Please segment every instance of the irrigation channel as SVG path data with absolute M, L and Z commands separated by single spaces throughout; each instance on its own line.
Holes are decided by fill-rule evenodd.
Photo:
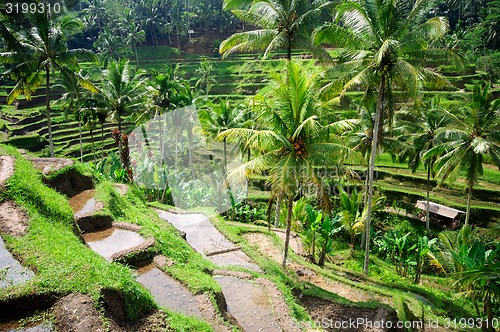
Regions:
M 114 222 L 107 216 L 98 212 L 103 209 L 103 205 L 94 198 L 95 190 L 91 189 L 82 192 L 70 198 L 70 205 L 74 212 L 76 221 L 83 233 L 83 238 L 89 247 L 108 261 L 115 261 L 135 251 L 144 250 L 155 243 L 153 238 L 147 239 L 138 234 L 142 227 L 132 224 Z M 171 223 L 179 230 L 185 232 L 188 243 L 196 250 L 220 267 L 231 266 L 243 267 L 258 272 L 259 268 L 248 256 L 220 233 L 204 215 L 198 214 L 176 214 L 164 211 L 159 211 L 160 217 Z M 215 279 L 221 286 L 227 305 L 226 311 L 230 313 L 245 331 L 282 331 L 273 314 L 272 301 L 264 288 L 250 280 L 244 280 L 233 276 L 217 275 Z M 179 282 L 160 269 L 156 260 L 136 270 L 136 280 L 149 290 L 158 303 L 167 309 L 203 319 L 201 312 L 197 305 L 197 298 Z

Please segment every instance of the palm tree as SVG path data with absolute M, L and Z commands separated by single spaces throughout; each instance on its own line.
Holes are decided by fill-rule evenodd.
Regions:
M 311 42 L 310 35 L 314 28 L 320 24 L 319 15 L 322 9 L 332 4 L 328 1 L 320 0 L 311 1 L 307 0 L 292 1 L 288 0 L 265 0 L 261 1 L 241 0 L 225 0 L 223 6 L 225 10 L 234 9 L 233 13 L 237 15 L 240 19 L 261 28 L 257 30 L 235 33 L 221 43 L 219 51 L 224 57 L 236 51 L 244 51 L 265 50 L 264 59 L 272 50 L 281 49 L 286 50 L 286 57 L 290 61 L 293 48 L 303 48 L 316 54 L 323 59 L 326 53 Z
M 102 32 L 103 27 L 108 20 L 109 19 L 107 9 L 104 4 L 104 0 L 86 0 L 87 8 L 83 9 L 83 12 L 85 16 L 87 21 L 90 22 L 97 23 L 99 33 Z
M 200 63 L 200 68 L 196 69 L 195 74 L 199 74 L 201 76 L 200 77 L 195 84 L 195 87 L 204 86 L 205 90 L 205 96 L 208 96 L 209 91 L 211 88 L 212 84 L 217 83 L 217 82 L 213 76 L 214 74 L 214 70 L 213 65 L 208 59 L 204 58 Z
M 84 95 L 82 103 L 83 107 L 79 111 L 81 118 L 82 122 L 88 129 L 91 136 L 91 143 L 93 158 L 95 160 L 97 159 L 96 155 L 95 146 L 94 132 L 96 125 L 98 110 L 96 99 L 88 95 Z
M 221 133 L 231 128 L 237 128 L 243 126 L 243 113 L 241 109 L 230 105 L 230 101 L 226 99 L 227 100 L 221 100 L 218 105 L 215 105 L 207 110 L 202 111 L 200 114 L 200 120 L 202 120 L 207 130 L 215 136 L 217 136 Z M 223 148 L 224 154 L 223 161 L 224 169 L 223 173 L 227 175 L 227 137 L 223 137 Z
M 122 60 L 118 62 L 111 62 L 108 69 L 104 71 L 105 80 L 102 87 L 103 106 L 107 111 L 118 123 L 118 130 L 122 132 L 122 118 L 127 115 L 131 115 L 136 112 L 141 111 L 145 106 L 147 94 L 145 79 L 141 71 L 131 68 L 128 61 Z
M 370 100 L 366 100 L 359 107 L 357 114 L 359 121 L 355 129 L 348 134 L 349 144 L 355 150 L 361 153 L 365 161 L 367 161 L 367 165 L 369 165 L 370 155 L 371 155 L 376 113 L 376 104 Z M 389 118 L 388 120 L 379 132 L 379 148 L 389 152 L 394 157 L 406 149 L 406 144 L 400 141 L 398 137 L 394 137 L 393 126 Z M 368 192 L 365 189 L 363 202 L 366 204 Z M 365 188 L 368 188 L 368 176 L 366 176 L 365 183 Z M 365 174 L 369 174 L 369 168 L 368 166 Z
M 342 48 L 340 56 L 341 63 L 333 69 L 341 75 L 337 82 L 342 86 L 342 94 L 356 86 L 362 85 L 365 89 L 364 99 L 376 99 L 376 109 L 368 175 L 367 202 L 368 211 L 365 228 L 366 235 L 364 267 L 364 273 L 368 274 L 370 239 L 371 204 L 373 197 L 373 175 L 375 159 L 386 113 L 391 119 L 394 109 L 393 87 L 399 87 L 401 91 L 406 91 L 409 96 L 415 96 L 425 80 L 442 78 L 424 67 L 425 61 L 431 59 L 436 62 L 450 60 L 453 54 L 446 50 L 433 48 L 432 43 L 445 35 L 448 30 L 447 20 L 442 17 L 434 17 L 422 23 L 428 8 L 428 0 L 416 1 L 367 0 L 363 1 L 350 1 L 337 6 L 334 23 L 326 25 L 316 32 L 314 38 L 318 44 L 327 43 Z
M 50 156 L 54 158 L 54 151 L 51 120 L 50 99 L 51 74 L 57 71 L 66 85 L 72 86 L 74 91 L 78 85 L 91 91 L 97 91 L 93 84 L 78 74 L 78 61 L 96 61 L 96 57 L 92 52 L 85 49 L 68 49 L 66 42 L 67 38 L 81 28 L 81 22 L 68 17 L 52 19 L 46 15 L 33 15 L 31 22 L 32 26 L 30 30 L 23 30 L 19 32 L 19 39 L 22 45 L 22 50 L 0 53 L 0 60 L 15 65 L 5 73 L 15 80 L 16 84 L 6 99 L 9 104 L 15 101 L 19 95 L 24 94 L 28 100 L 32 93 L 45 83 L 46 114 L 49 138 Z
M 352 121 L 341 121 L 323 125 L 317 115 L 318 107 L 316 83 L 317 75 L 308 76 L 297 63 L 289 61 L 286 76 L 276 78 L 277 86 L 274 92 L 268 96 L 269 101 L 268 106 L 257 119 L 264 129 L 235 128 L 226 130 L 217 137 L 220 139 L 237 140 L 261 153 L 243 166 L 250 171 L 261 173 L 269 170 L 269 176 L 268 180 L 275 196 L 283 195 L 287 202 L 287 212 L 286 235 L 282 265 L 286 267 L 294 198 L 299 191 L 300 184 L 310 183 L 314 185 L 317 191 L 319 204 L 325 211 L 330 211 L 330 199 L 323 187 L 321 178 L 314 166 L 327 164 L 343 168 L 343 163 L 353 151 L 348 148 L 337 133 L 352 128 Z M 241 172 L 241 169 L 235 169 L 234 173 Z
M 71 86 L 65 86 L 64 84 L 60 84 L 56 86 L 62 88 L 65 93 L 55 102 L 59 104 L 61 109 L 64 110 L 65 117 L 73 113 L 76 116 L 78 123 L 79 138 L 80 154 L 80 162 L 83 162 L 83 153 L 82 130 L 82 114 L 80 108 L 82 104 L 81 96 L 83 92 L 83 88 L 79 87 L 75 90 L 71 90 L 74 88 Z
M 110 32 L 108 28 L 104 28 L 104 32 L 100 33 L 97 39 L 94 43 L 94 46 L 97 50 L 100 60 L 100 62 L 105 70 L 108 66 L 109 62 L 118 60 L 123 52 L 122 46 L 122 42 L 119 37 L 114 34 Z
M 450 123 L 450 119 L 441 105 L 439 97 L 435 97 L 429 102 L 425 102 L 414 112 L 409 114 L 405 119 L 401 121 L 406 131 L 411 134 L 405 135 L 413 149 L 408 164 L 413 173 L 417 171 L 418 167 L 423 163 L 424 167 L 427 171 L 426 196 L 426 229 L 428 237 L 430 238 L 429 196 L 431 187 L 430 182 L 431 175 L 435 178 L 434 165 L 437 157 L 432 157 L 422 161 L 422 156 L 427 152 L 439 144 L 437 137 L 439 130 L 445 127 Z
M 461 169 L 465 170 L 468 192 L 465 226 L 469 224 L 470 216 L 470 208 L 473 188 L 483 173 L 484 156 L 490 156 L 493 163 L 500 169 L 500 99 L 494 99 L 489 92 L 490 85 L 486 84 L 483 88 L 477 84 L 474 88 L 472 99 L 467 105 L 460 110 L 459 117 L 448 112 L 449 116 L 454 119 L 453 128 L 441 131 L 439 135 L 444 142 L 429 150 L 422 158 L 426 159 L 439 156 L 435 163 L 435 167 L 439 170 L 437 176 L 442 178 L 442 182 Z
M 146 34 L 144 30 L 134 24 L 133 21 L 128 21 L 126 27 L 126 35 L 124 40 L 126 44 L 132 46 L 133 51 L 135 55 L 136 61 L 136 65 L 139 65 L 139 62 L 137 48 L 137 43 L 141 43 L 145 41 L 146 37 Z

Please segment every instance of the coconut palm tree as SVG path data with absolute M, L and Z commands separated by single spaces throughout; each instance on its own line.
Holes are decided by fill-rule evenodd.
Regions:
M 104 71 L 105 80 L 102 87 L 102 96 L 103 108 L 107 109 L 108 113 L 118 122 L 118 130 L 122 132 L 122 121 L 123 117 L 141 111 L 145 106 L 147 98 L 146 82 L 142 71 L 130 67 L 128 61 L 122 60 L 118 62 L 111 62 L 108 69 Z
M 285 268 L 288 251 L 290 231 L 294 198 L 300 190 L 300 184 L 313 184 L 317 191 L 319 204 L 324 211 L 330 211 L 330 198 L 323 187 L 321 177 L 317 170 L 314 166 L 328 164 L 334 167 L 343 168 L 342 162 L 353 155 L 353 151 L 348 148 L 338 134 L 352 128 L 353 122 L 345 120 L 328 124 L 322 124 L 318 115 L 318 104 L 316 84 L 317 75 L 307 75 L 303 68 L 291 60 L 288 64 L 287 73 L 284 77 L 276 77 L 277 88 L 268 96 L 268 106 L 257 119 L 264 129 L 235 128 L 226 130 L 217 137 L 220 139 L 237 140 L 261 153 L 242 167 L 252 172 L 269 172 L 268 180 L 275 196 L 283 195 L 287 203 L 287 214 L 286 233 L 283 259 L 282 263 Z M 240 168 L 232 171 L 235 173 L 244 171 Z
M 29 99 L 36 90 L 45 83 L 46 112 L 49 140 L 50 156 L 54 158 L 54 149 L 52 135 L 50 100 L 51 78 L 56 70 L 63 82 L 74 89 L 79 85 L 86 89 L 96 92 L 97 90 L 91 82 L 78 74 L 78 61 L 96 61 L 96 57 L 92 52 L 85 49 L 68 49 L 66 42 L 69 37 L 81 28 L 81 22 L 69 17 L 62 17 L 53 19 L 44 14 L 32 16 L 30 29 L 17 32 L 23 48 L 8 52 L 0 53 L 0 60 L 14 65 L 5 73 L 17 82 L 7 97 L 7 103 L 13 103 L 19 95 L 23 94 Z
M 87 7 L 83 9 L 83 13 L 85 16 L 87 21 L 98 25 L 98 33 L 102 32 L 103 27 L 109 19 L 108 11 L 102 0 L 85 0 Z
M 333 69 L 341 78 L 325 88 L 341 87 L 341 94 L 356 86 L 363 86 L 365 90 L 364 99 L 376 99 L 376 108 L 373 140 L 371 148 L 368 177 L 367 200 L 368 212 L 366 222 L 366 243 L 364 265 L 364 273 L 368 274 L 370 243 L 371 202 L 373 198 L 373 175 L 375 159 L 380 140 L 384 118 L 388 115 L 391 119 L 395 104 L 393 90 L 396 86 L 400 88 L 400 93 L 404 91 L 411 97 L 416 95 L 425 80 L 437 80 L 441 77 L 423 66 L 431 58 L 436 64 L 441 61 L 450 62 L 454 55 L 449 51 L 432 47 L 433 42 L 445 36 L 448 30 L 448 21 L 442 17 L 435 17 L 425 21 L 430 1 L 426 0 L 419 1 L 405 0 L 398 1 L 388 0 L 366 0 L 364 1 L 349 1 L 336 7 L 335 22 L 326 25 L 314 33 L 314 39 L 319 44 L 328 43 L 341 48 L 340 57 L 341 63 Z
M 437 176 L 442 178 L 442 182 L 450 176 L 454 175 L 460 170 L 464 170 L 467 183 L 468 192 L 465 225 L 469 225 L 470 217 L 470 209 L 473 187 L 482 175 L 484 158 L 489 155 L 492 161 L 500 170 L 500 99 L 495 99 L 489 92 L 490 85 L 485 83 L 484 87 L 475 85 L 472 98 L 466 106 L 459 110 L 458 117 L 448 112 L 448 115 L 454 120 L 453 127 L 439 132 L 439 138 L 445 141 L 426 152 L 422 158 L 427 159 L 439 156 L 434 164 L 438 171 Z
M 63 89 L 64 94 L 55 102 L 60 105 L 60 109 L 64 110 L 65 117 L 71 114 L 76 116 L 78 123 L 79 138 L 80 154 L 80 162 L 83 162 L 83 153 L 82 130 L 82 114 L 80 108 L 82 104 L 81 96 L 84 90 L 78 86 L 76 90 L 72 90 L 73 86 L 67 86 L 60 84 L 55 87 Z
M 216 137 L 221 133 L 231 128 L 236 128 L 244 126 L 243 121 L 243 111 L 240 109 L 231 105 L 229 100 L 221 100 L 217 106 L 217 104 L 207 110 L 202 111 L 199 115 L 205 128 Z M 223 149 L 224 157 L 223 155 L 224 174 L 227 174 L 227 138 L 223 137 Z
M 427 171 L 426 196 L 426 228 L 428 237 L 430 238 L 429 211 L 430 179 L 435 177 L 434 165 L 437 157 L 432 157 L 422 161 L 422 156 L 428 151 L 440 143 L 437 138 L 438 131 L 447 126 L 450 122 L 450 118 L 444 109 L 440 104 L 440 98 L 437 96 L 429 102 L 425 102 L 413 112 L 408 113 L 405 118 L 401 120 L 401 124 L 409 134 L 404 134 L 405 138 L 413 148 L 408 164 L 413 173 L 417 171 L 418 168 L 422 163 Z
M 213 76 L 214 75 L 214 71 L 213 64 L 208 59 L 204 58 L 200 63 L 200 66 L 194 73 L 200 75 L 200 78 L 196 81 L 195 86 L 195 87 L 199 87 L 204 86 L 205 92 L 205 96 L 208 96 L 209 91 L 214 83 L 216 84 L 217 82 Z
M 140 43 L 144 42 L 146 39 L 146 34 L 144 30 L 142 29 L 132 21 L 130 21 L 125 24 L 126 30 L 126 35 L 124 40 L 126 44 L 132 46 L 133 51 L 135 55 L 136 61 L 136 65 L 139 65 L 139 61 L 137 49 L 137 44 Z
M 264 0 L 260 1 L 238 0 L 225 0 L 223 6 L 225 10 L 234 9 L 233 13 L 240 19 L 261 29 L 233 34 L 221 43 L 219 52 L 225 57 L 232 53 L 239 51 L 245 51 L 264 50 L 264 59 L 268 56 L 269 52 L 277 49 L 286 50 L 286 57 L 290 61 L 293 48 L 301 48 L 311 51 L 323 59 L 327 56 L 324 50 L 315 46 L 310 39 L 310 35 L 314 28 L 320 24 L 319 15 L 324 7 L 331 5 L 331 1 L 317 0 L 313 1 L 305 0 L 292 1 L 288 0 Z

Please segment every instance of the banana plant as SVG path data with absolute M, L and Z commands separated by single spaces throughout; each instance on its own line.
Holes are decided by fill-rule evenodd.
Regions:
M 323 267 L 325 259 L 327 253 L 331 252 L 332 248 L 333 240 L 333 236 L 342 230 L 343 226 L 344 225 L 340 225 L 340 216 L 337 215 L 333 216 L 329 214 L 324 214 L 322 223 L 319 229 L 319 232 L 323 239 L 323 244 L 318 263 L 318 265 Z
M 312 262 L 315 263 L 315 258 L 316 238 L 316 234 L 323 218 L 323 213 L 315 210 L 312 206 L 308 204 L 305 209 L 307 216 L 306 235 L 308 240 L 311 244 L 311 250 L 310 254 Z
M 340 220 L 344 227 L 349 233 L 351 240 L 350 246 L 354 251 L 355 247 L 356 237 L 363 232 L 364 227 L 363 218 L 367 214 L 360 211 L 360 205 L 363 199 L 362 194 L 357 192 L 357 190 L 352 191 L 351 195 L 347 194 L 343 189 L 340 189 L 340 195 L 339 193 L 341 211 L 339 212 Z
M 409 232 L 401 237 L 397 237 L 394 242 L 396 249 L 396 254 L 395 258 L 397 263 L 396 267 L 398 274 L 404 277 L 407 277 L 409 267 L 417 264 L 413 259 L 410 254 L 416 247 L 416 244 L 410 246 L 410 242 L 407 237 L 412 233 Z
M 419 283 L 421 275 L 424 265 L 425 261 L 428 260 L 430 264 L 441 271 L 445 273 L 444 269 L 440 262 L 436 258 L 431 250 L 433 246 L 438 242 L 438 238 L 429 239 L 426 235 L 418 238 L 416 246 L 415 256 L 416 260 L 415 274 L 414 283 Z

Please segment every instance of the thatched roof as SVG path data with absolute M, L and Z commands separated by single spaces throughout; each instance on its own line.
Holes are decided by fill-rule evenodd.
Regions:
M 456 219 L 460 214 L 464 214 L 466 212 L 452 208 L 432 202 L 429 202 L 429 212 L 437 215 L 452 219 Z M 416 207 L 422 209 L 420 210 L 426 211 L 426 201 L 420 200 L 416 202 Z

